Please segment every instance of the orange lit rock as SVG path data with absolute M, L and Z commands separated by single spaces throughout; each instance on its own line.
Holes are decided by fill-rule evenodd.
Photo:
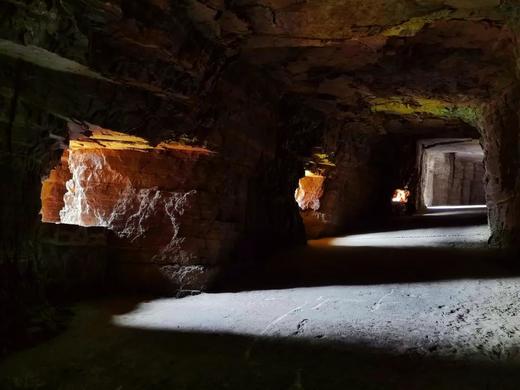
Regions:
M 317 211 L 320 207 L 320 199 L 323 194 L 323 185 L 326 177 L 312 174 L 305 174 L 307 175 L 299 180 L 299 186 L 295 192 L 295 198 L 301 210 L 312 210 Z
M 167 143 L 152 147 L 144 139 L 93 127 L 82 135 L 72 132 L 70 146 L 59 166 L 55 168 L 44 184 L 42 192 L 42 212 L 46 221 L 73 225 L 105 227 L 114 233 L 109 243 L 112 250 L 111 266 L 117 280 L 134 288 L 170 290 L 178 288 L 199 289 L 207 285 L 215 272 L 214 265 L 227 257 L 237 237 L 239 227 L 234 206 L 241 191 L 221 186 L 225 180 L 234 177 L 226 169 L 218 155 L 202 147 Z
M 407 189 L 396 189 L 393 194 L 392 198 L 392 202 L 395 203 L 399 203 L 404 204 L 408 203 L 408 199 L 410 195 L 410 191 Z
M 147 151 L 99 149 L 76 149 L 69 152 L 69 168 L 73 176 L 67 183 L 67 192 L 64 197 L 64 206 L 60 213 L 61 222 L 85 226 L 103 226 L 111 229 L 119 236 L 133 241 L 146 237 L 149 241 L 151 236 L 146 234 L 158 221 L 164 230 L 165 223 L 173 228 L 170 232 L 162 231 L 164 236 L 170 236 L 175 233 L 175 215 L 182 215 L 191 198 L 197 194 L 196 188 L 201 187 L 202 181 L 195 173 L 199 160 L 199 155 L 185 151 L 164 153 L 156 150 Z

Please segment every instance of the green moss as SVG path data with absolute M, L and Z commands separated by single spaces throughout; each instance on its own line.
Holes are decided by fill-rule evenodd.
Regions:
M 446 117 L 459 119 L 466 123 L 473 125 L 477 125 L 481 116 L 480 110 L 478 108 L 470 106 L 453 106 L 445 108 L 444 112 Z
M 334 160 L 334 156 L 330 154 L 325 152 L 322 147 L 314 147 L 311 156 L 304 161 L 304 166 L 305 170 L 311 171 L 313 173 L 319 175 L 327 176 L 327 172 L 336 166 Z
M 397 96 L 388 98 L 376 98 L 371 101 L 371 110 L 374 112 L 380 112 L 401 115 L 408 115 L 423 114 L 448 119 L 459 119 L 471 125 L 477 125 L 481 114 L 478 106 L 471 102 L 455 103 L 434 99 L 416 97 L 414 98 L 405 98 Z
M 399 36 L 408 37 L 416 35 L 419 31 L 423 29 L 425 25 L 440 20 L 448 19 L 452 16 L 454 11 L 450 9 L 445 9 L 424 16 L 411 18 L 411 19 L 399 25 L 394 26 L 387 29 L 383 31 L 383 35 L 390 37 L 395 36 Z
M 328 154 L 324 153 L 317 153 L 313 154 L 313 159 L 318 165 L 335 166 L 335 164 L 331 159 L 331 158 Z

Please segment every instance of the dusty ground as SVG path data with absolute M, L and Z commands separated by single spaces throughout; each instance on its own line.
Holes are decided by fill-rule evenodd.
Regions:
M 372 348 L 397 353 L 417 352 L 424 355 L 462 359 L 467 358 L 482 360 L 518 359 L 520 364 L 520 318 L 516 317 L 520 310 L 520 277 L 498 280 L 471 280 L 429 283 L 395 284 L 380 286 L 334 286 L 219 294 L 204 294 L 179 300 L 175 299 L 157 300 L 145 303 L 130 313 L 113 317 L 114 325 L 155 330 L 235 334 L 263 338 L 327 339 L 347 344 L 359 344 Z M 247 351 L 254 354 L 254 342 Z
M 458 389 L 517 389 L 520 378 L 520 276 L 504 254 L 481 248 L 486 239 L 486 226 L 466 216 L 460 220 L 414 218 L 399 230 L 393 226 L 371 238 L 372 247 L 348 246 L 349 238 L 313 242 L 309 247 L 280 254 L 260 269 L 252 270 L 230 288 L 236 292 L 209 293 L 178 299 L 113 299 L 79 304 L 74 309 L 75 314 L 67 331 L 52 340 L 14 355 L 0 365 L 0 389 L 300 389 L 335 388 Z M 435 248 L 411 244 L 415 240 L 424 243 L 429 233 L 435 236 Z M 248 292 L 242 288 L 243 284 L 256 287 Z M 457 228 L 457 221 L 466 227 Z

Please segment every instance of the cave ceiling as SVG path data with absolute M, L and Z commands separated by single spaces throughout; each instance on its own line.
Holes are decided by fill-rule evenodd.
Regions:
M 94 123 L 147 136 L 177 126 L 187 133 L 201 125 L 189 119 L 203 117 L 201 99 L 229 64 L 238 62 L 260 70 L 266 79 L 275 81 L 283 96 L 293 96 L 310 108 L 323 112 L 329 119 L 356 122 L 359 129 L 387 133 L 408 132 L 429 135 L 434 130 L 476 127 L 479 116 L 479 107 L 515 80 L 515 35 L 511 30 L 512 1 L 488 0 L 162 0 L 61 1 L 59 7 L 49 9 L 36 0 L 25 6 L 14 0 L 1 0 L 2 21 L 0 54 L 5 70 L 1 76 L 16 81 L 21 62 L 26 62 L 24 70 L 31 73 L 28 78 L 43 85 L 17 85 L 21 99 L 38 106 L 44 105 L 60 116 L 90 118 Z M 67 84 L 69 80 L 86 92 L 79 94 Z M 46 80 L 64 80 L 52 89 Z
M 379 131 L 399 131 L 399 122 L 403 131 L 425 128 L 457 126 L 457 122 L 475 126 L 478 119 L 478 107 L 514 80 L 514 41 L 512 33 L 506 25 L 510 11 L 498 0 L 345 0 L 299 1 L 283 0 L 259 1 L 237 0 L 232 2 L 216 1 L 205 1 L 206 8 L 214 10 L 214 24 L 226 15 L 215 36 L 239 36 L 240 56 L 251 63 L 261 67 L 272 77 L 284 85 L 288 93 L 303 97 L 311 107 L 324 111 L 328 116 L 343 120 L 365 121 L 380 124 Z M 243 22 L 235 31 L 227 20 L 239 20 Z

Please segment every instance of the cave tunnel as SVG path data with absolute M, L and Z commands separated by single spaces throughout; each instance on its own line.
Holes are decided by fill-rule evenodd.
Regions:
M 421 196 L 421 205 L 425 208 L 448 206 L 482 206 L 486 205 L 484 182 L 484 156 L 483 151 L 477 140 L 433 140 L 426 142 L 422 142 L 422 174 L 420 181 L 422 189 Z
M 520 6 L 516 0 L 368 0 L 248 1 L 192 0 L 26 1 L 0 0 L 0 308 L 0 389 L 341 389 L 517 389 L 520 378 Z

